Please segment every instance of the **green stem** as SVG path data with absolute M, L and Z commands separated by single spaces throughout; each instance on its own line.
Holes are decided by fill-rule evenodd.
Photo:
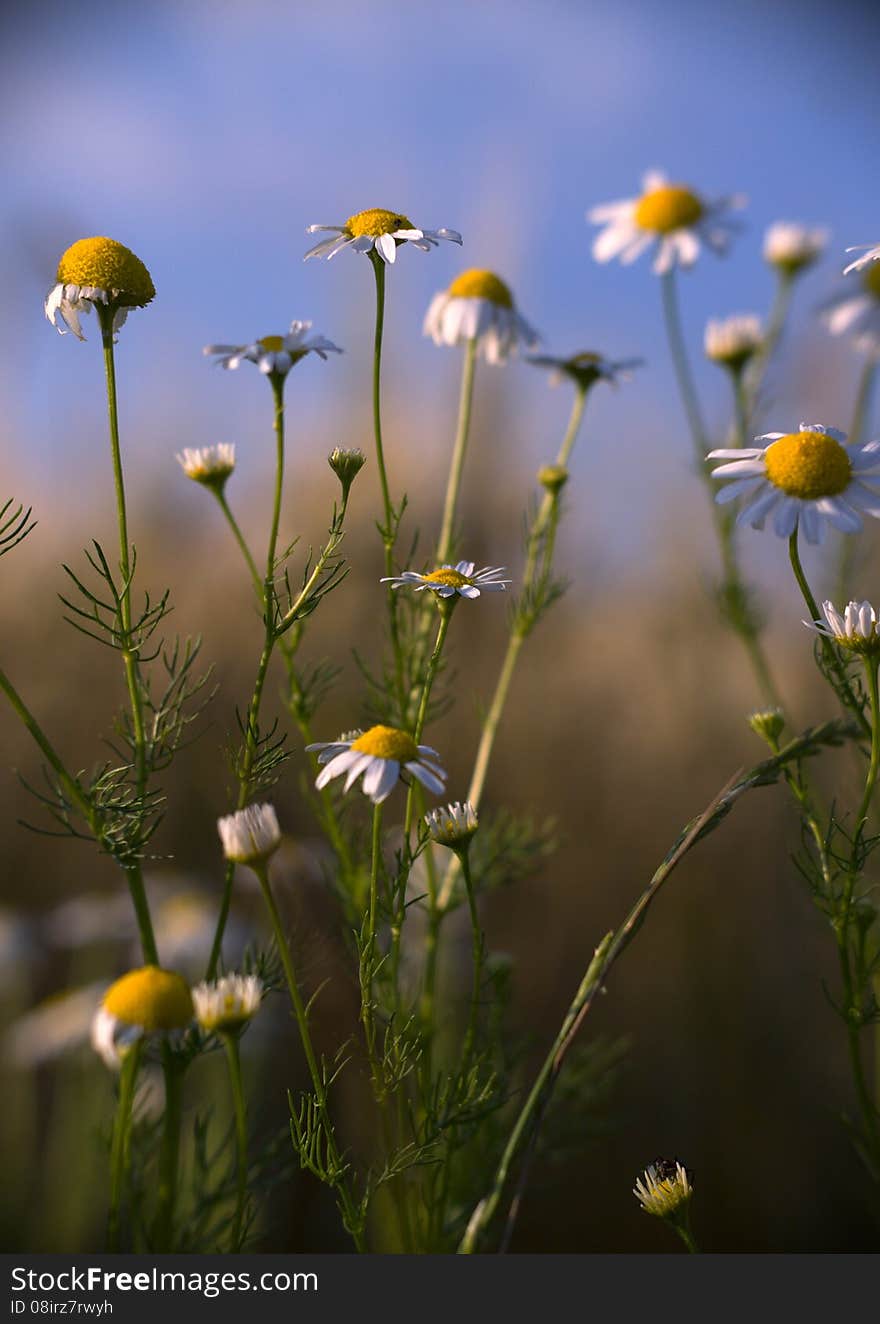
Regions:
M 382 804 L 375 804 L 372 813 L 371 858 L 367 928 L 364 944 L 363 967 L 361 973 L 361 1018 L 364 1029 L 365 1041 L 376 1098 L 382 1098 L 384 1092 L 375 1044 L 375 1020 L 372 991 L 376 941 L 378 884 L 382 855 Z
M 688 1252 L 692 1254 L 700 1253 L 700 1249 L 695 1240 L 691 1231 L 688 1218 L 685 1215 L 685 1220 L 681 1222 L 672 1219 L 667 1220 L 684 1244 Z
M 695 458 L 699 474 L 705 483 L 709 478 L 706 464 L 706 455 L 709 449 L 706 431 L 689 363 L 682 329 L 676 282 L 676 271 L 672 268 L 661 277 L 661 288 L 666 329 L 676 377 L 688 421 Z
M 162 1054 L 165 1085 L 165 1117 L 159 1159 L 157 1208 L 153 1250 L 159 1253 L 167 1253 L 174 1248 L 174 1218 L 177 1193 L 182 1110 L 183 1068 L 174 1061 L 171 1049 L 167 1041 L 162 1044 Z
M 142 1045 L 138 1038 L 123 1058 L 119 1080 L 117 1108 L 111 1146 L 111 1189 L 107 1228 L 107 1251 L 116 1253 L 120 1248 L 120 1224 L 125 1176 L 130 1156 L 129 1147 L 133 1103 Z
M 477 350 L 477 339 L 473 338 L 466 341 L 459 406 L 457 428 L 445 499 L 437 556 L 438 565 L 442 565 L 448 561 L 452 551 L 455 517 L 470 429 Z
M 259 573 L 254 557 L 240 527 L 231 510 L 223 490 L 215 486 L 211 488 L 241 552 L 252 579 L 256 593 L 262 605 L 264 606 L 264 585 Z
M 325 1080 L 317 1059 L 308 1022 L 308 1015 L 298 984 L 291 950 L 270 884 L 266 864 L 256 864 L 252 867 L 258 879 L 270 918 L 279 955 L 281 961 L 318 1107 L 322 1128 L 324 1133 L 327 1156 L 335 1177 L 336 1185 L 346 1222 L 359 1253 L 365 1249 L 362 1233 L 359 1229 L 360 1221 L 344 1175 L 345 1169 L 338 1147 L 330 1115 Z
M 248 1155 L 247 1118 L 238 1038 L 236 1034 L 225 1033 L 221 1035 L 226 1053 L 235 1120 L 237 1163 L 236 1203 L 229 1250 L 234 1253 L 241 1251 L 242 1231 L 247 1191 Z
M 461 851 L 460 857 L 468 904 L 471 924 L 473 969 L 472 974 L 472 989 L 468 1023 L 462 1055 L 463 1060 L 462 1075 L 469 1067 L 475 1044 L 482 986 L 483 941 L 469 861 L 467 847 Z
M 794 285 L 794 275 L 778 268 L 778 277 L 774 295 L 761 348 L 749 364 L 745 382 L 749 417 L 753 414 L 758 404 L 760 392 L 784 330 L 788 317 Z
M 858 444 L 862 439 L 869 414 L 872 396 L 877 374 L 878 360 L 872 356 L 865 359 L 859 378 L 852 419 L 849 428 L 848 441 L 850 445 Z M 849 599 L 851 582 L 856 563 L 858 544 L 854 537 L 843 534 L 841 540 L 837 577 L 836 598 L 844 603 Z
M 823 654 L 828 669 L 834 672 L 837 682 L 835 688 L 841 702 L 852 712 L 863 732 L 867 737 L 872 735 L 871 727 L 853 693 L 844 668 L 832 642 L 826 635 L 820 633 L 819 637 Z M 817 622 L 821 620 L 818 606 L 808 583 L 800 560 L 798 544 L 799 529 L 797 525 L 789 538 L 789 556 L 793 572 L 808 610 L 810 622 Z
M 273 425 L 276 441 L 276 465 L 271 524 L 267 551 L 266 574 L 266 597 L 274 603 L 274 583 L 275 563 L 282 505 L 284 469 L 284 390 L 285 376 L 273 373 L 269 378 L 272 389 L 274 412 Z
M 392 575 L 393 523 L 393 511 L 385 463 L 381 419 L 381 368 L 385 305 L 385 262 L 372 251 L 370 257 L 375 277 L 376 295 L 376 314 L 374 340 L 373 373 L 373 412 L 377 465 L 381 488 L 385 523 L 384 536 L 387 575 Z
M 427 719 L 431 695 L 457 598 L 457 595 L 447 599 L 438 599 L 440 621 L 433 650 L 427 666 L 413 733 L 413 738 L 416 745 L 420 743 Z M 404 838 L 408 843 L 413 816 L 415 780 L 410 785 L 407 796 L 404 831 Z

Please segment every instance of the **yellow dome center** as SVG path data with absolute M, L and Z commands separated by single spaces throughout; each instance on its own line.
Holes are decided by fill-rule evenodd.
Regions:
M 114 983 L 107 992 L 103 1000 L 104 1009 L 123 1023 L 141 1028 L 147 1032 L 183 1028 L 193 1018 L 193 1005 L 189 986 L 182 976 L 151 964 L 129 972 Z
M 471 584 L 472 580 L 452 568 L 445 567 L 436 570 L 424 576 L 424 580 L 429 583 L 452 587 L 458 589 Z
M 704 210 L 702 202 L 692 190 L 679 185 L 665 185 L 646 194 L 638 201 L 635 210 L 635 221 L 640 228 L 661 234 L 665 234 L 694 225 L 702 217 Z
M 452 297 L 467 298 L 482 298 L 508 309 L 513 309 L 513 296 L 507 284 L 491 271 L 483 269 L 468 269 L 455 278 L 449 286 L 448 292 Z
M 863 284 L 865 291 L 871 295 L 876 300 L 880 301 L 880 260 L 874 260 L 868 265 L 863 274 Z
M 805 431 L 786 435 L 772 443 L 767 449 L 764 459 L 768 480 L 786 494 L 806 501 L 837 495 L 845 491 L 851 480 L 851 463 L 845 448 L 830 436 L 822 433 Z
M 269 352 L 280 352 L 283 348 L 284 343 L 282 335 L 271 335 L 261 338 L 258 342 L 261 348 Z
M 415 229 L 412 223 L 404 214 L 377 208 L 372 208 L 357 213 L 348 218 L 345 229 L 354 237 L 365 236 L 376 237 L 403 229 Z
M 119 306 L 145 306 L 155 297 L 155 289 L 148 270 L 132 251 L 116 241 L 106 237 L 93 237 L 78 241 L 68 248 L 59 261 L 56 277 L 58 283 L 97 288 L 112 292 Z
M 384 725 L 375 725 L 357 738 L 351 745 L 353 750 L 380 758 L 403 763 L 414 761 L 418 756 L 417 744 L 407 732 Z

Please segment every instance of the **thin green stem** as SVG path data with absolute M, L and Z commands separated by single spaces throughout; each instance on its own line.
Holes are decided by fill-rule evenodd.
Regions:
M 709 448 L 706 431 L 687 354 L 681 321 L 675 271 L 673 267 L 661 277 L 661 288 L 666 329 L 676 377 L 688 421 L 698 472 L 704 482 L 708 481 L 708 471 L 706 465 L 706 455 Z
M 376 313 L 374 339 L 373 372 L 373 414 L 377 464 L 381 487 L 385 524 L 384 536 L 386 559 L 386 574 L 392 574 L 393 524 L 393 510 L 385 463 L 381 418 L 381 370 L 385 307 L 385 262 L 374 253 L 370 257 L 375 277 L 376 297 Z
M 266 599 L 274 604 L 274 575 L 282 502 L 285 458 L 284 453 L 285 441 L 284 418 L 284 390 L 285 376 L 273 372 L 269 378 L 273 394 L 273 426 L 276 442 L 276 463 L 272 513 L 266 563 Z
M 368 1058 L 375 1092 L 378 1098 L 384 1097 L 384 1093 L 376 1050 L 375 1011 L 373 1001 L 373 979 L 375 960 L 378 894 L 378 886 L 382 856 L 382 804 L 374 804 L 372 818 L 371 847 L 371 859 L 367 924 L 363 947 L 361 978 L 361 1015 Z
M 462 1075 L 466 1072 L 470 1064 L 475 1045 L 482 988 L 482 968 L 484 947 L 470 866 L 468 850 L 466 846 L 460 853 L 462 871 L 470 915 L 472 943 L 472 988 L 468 1022 L 462 1055 Z
M 438 565 L 442 565 L 449 560 L 453 546 L 455 517 L 470 429 L 477 351 L 477 339 L 473 338 L 466 342 L 463 367 L 456 436 L 447 486 L 437 556 Z
M 235 1121 L 236 1145 L 236 1201 L 230 1241 L 230 1251 L 234 1253 L 241 1251 L 243 1222 L 247 1195 L 248 1151 L 247 1118 L 238 1035 L 224 1032 L 221 1036 L 226 1054 Z
M 794 286 L 795 276 L 777 267 L 777 281 L 762 346 L 749 365 L 745 377 L 746 396 L 749 418 L 753 415 L 758 404 L 760 394 L 769 366 L 773 359 L 787 323 Z
M 167 1253 L 174 1248 L 174 1221 L 177 1194 L 182 1111 L 183 1066 L 174 1061 L 172 1051 L 167 1041 L 162 1044 L 162 1053 L 165 1087 L 165 1112 L 159 1158 L 157 1208 L 153 1249 L 159 1253 Z
M 141 1053 L 141 1040 L 137 1039 L 123 1058 L 119 1078 L 117 1106 L 111 1146 L 111 1188 L 107 1227 L 107 1251 L 116 1252 L 120 1250 L 121 1212 L 126 1172 L 130 1156 L 129 1140 L 130 1136 L 133 1104 Z
M 877 375 L 878 361 L 874 356 L 865 358 L 859 377 L 853 413 L 848 435 L 849 445 L 857 445 L 862 439 L 870 412 L 872 398 Z M 836 586 L 836 599 L 844 603 L 849 599 L 858 550 L 858 539 L 844 533 L 841 537 Z
M 256 562 L 242 531 L 229 505 L 224 490 L 215 486 L 210 489 L 214 494 L 247 566 L 256 592 L 260 602 L 264 607 L 264 585 L 257 568 Z
M 673 1228 L 685 1246 L 688 1252 L 692 1254 L 700 1253 L 700 1249 L 694 1238 L 689 1225 L 689 1221 L 686 1216 L 685 1221 L 681 1222 L 675 1221 L 671 1219 L 667 1220 Z
M 844 667 L 831 640 L 823 633 L 819 637 L 827 668 L 834 673 L 836 680 L 835 689 L 841 702 L 852 712 L 863 732 L 867 737 L 872 735 L 871 727 L 854 695 Z M 809 613 L 809 621 L 816 622 L 821 620 L 818 606 L 811 590 L 801 563 L 798 544 L 799 528 L 796 526 L 789 539 L 789 556 L 794 575 Z
M 345 1166 L 339 1151 L 330 1115 L 325 1080 L 313 1045 L 307 1012 L 299 987 L 290 947 L 271 887 L 265 864 L 253 865 L 266 904 L 286 981 L 318 1107 L 329 1163 L 331 1167 L 346 1223 L 359 1253 L 365 1249 L 360 1220 L 345 1178 Z

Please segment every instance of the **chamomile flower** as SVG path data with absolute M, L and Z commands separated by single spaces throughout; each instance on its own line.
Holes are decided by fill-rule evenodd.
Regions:
M 760 317 L 753 314 L 736 314 L 723 319 L 710 319 L 706 326 L 704 336 L 704 349 L 707 358 L 734 371 L 740 371 L 763 345 L 763 331 Z
M 269 335 L 251 343 L 237 346 L 221 344 L 205 346 L 202 352 L 207 356 L 214 356 L 217 363 L 226 370 L 234 370 L 244 361 L 254 362 L 263 373 L 284 377 L 292 367 L 308 354 L 314 352 L 325 362 L 329 353 L 343 353 L 341 349 L 322 335 L 309 335 L 312 322 L 294 320 L 287 335 Z
M 518 312 L 509 286 L 493 272 L 483 269 L 468 269 L 455 278 L 447 289 L 439 292 L 433 297 L 424 321 L 423 333 L 431 336 L 435 344 L 453 346 L 476 340 L 477 353 L 493 364 L 502 363 L 523 345 L 530 347 L 538 343 L 540 336 Z
M 263 994 L 263 986 L 260 979 L 253 975 L 228 974 L 212 982 L 203 982 L 192 989 L 192 997 L 197 1021 L 204 1030 L 210 1033 L 232 1033 L 242 1029 L 245 1024 L 255 1016 L 260 1007 Z
M 816 262 L 821 257 L 828 242 L 828 233 L 825 229 L 806 226 L 802 224 L 780 221 L 771 225 L 765 233 L 763 247 L 764 260 L 786 276 L 795 276 Z
M 202 448 L 185 448 L 175 456 L 187 478 L 203 485 L 222 489 L 235 467 L 235 446 L 229 443 L 220 443 Z
M 751 448 L 713 450 L 707 458 L 727 461 L 712 472 L 714 478 L 733 481 L 715 496 L 719 503 L 745 498 L 736 523 L 763 529 L 766 518 L 772 515 L 774 532 L 781 537 L 789 537 L 799 525 L 810 544 L 822 541 L 825 521 L 844 534 L 858 532 L 862 527 L 862 512 L 880 518 L 880 497 L 863 480 L 878 476 L 872 472 L 880 468 L 880 441 L 847 446 L 845 434 L 818 424 L 801 423 L 798 432 L 765 434 L 754 439 L 767 445 Z
M 348 791 L 359 777 L 363 776 L 362 788 L 365 795 L 377 805 L 382 803 L 391 793 L 403 772 L 407 772 L 434 794 L 442 794 L 447 774 L 439 764 L 439 754 L 431 747 L 416 744 L 410 733 L 384 725 L 376 725 L 352 739 L 312 744 L 306 747 L 309 752 L 317 752 L 319 763 L 325 764 L 316 781 L 316 788 L 320 790 L 336 777 L 346 774 L 344 790 Z
M 660 1158 L 650 1165 L 636 1183 L 633 1192 L 644 1211 L 657 1217 L 667 1218 L 675 1214 L 687 1204 L 693 1194 L 692 1175 L 677 1159 L 671 1160 Z
M 223 847 L 225 858 L 229 861 L 246 865 L 263 864 L 274 854 L 281 842 L 281 832 L 274 807 L 269 804 L 253 804 L 239 811 L 219 819 L 217 824 Z
M 129 972 L 113 984 L 106 992 L 92 1022 L 91 1036 L 93 1047 L 110 1067 L 117 1068 L 125 1055 L 138 1040 L 145 1037 L 184 1029 L 193 1018 L 193 1002 L 189 986 L 182 976 L 154 965 L 148 965 Z
M 549 384 L 554 387 L 569 379 L 585 389 L 600 381 L 606 381 L 613 385 L 630 379 L 634 369 L 642 365 L 642 359 L 613 361 L 594 351 L 581 351 L 566 358 L 549 355 L 529 355 L 526 361 L 535 366 L 550 370 Z
M 482 592 L 504 592 L 512 580 L 500 578 L 506 567 L 486 567 L 479 571 L 475 571 L 475 563 L 460 561 L 455 566 L 445 565 L 427 574 L 404 570 L 399 576 L 381 578 L 380 583 L 391 583 L 392 590 L 411 585 L 417 593 L 428 589 L 442 598 L 450 598 L 456 595 L 472 599 L 478 598 Z
M 113 329 L 114 335 L 124 323 L 130 308 L 146 306 L 155 296 L 155 288 L 147 268 L 130 249 L 110 238 L 101 236 L 79 240 L 66 250 L 59 261 L 55 285 L 47 296 L 44 304 L 46 317 L 63 334 L 70 330 L 80 341 L 85 339 L 81 329 L 80 314 L 89 314 L 94 306 L 100 304 L 113 311 Z
M 706 199 L 688 186 L 670 182 L 662 172 L 652 171 L 643 176 L 643 191 L 640 197 L 594 207 L 587 214 L 588 221 L 603 227 L 593 244 L 593 256 L 601 264 L 618 257 L 624 265 L 630 264 L 650 248 L 657 247 L 652 270 L 660 276 L 677 266 L 688 267 L 694 264 L 704 243 L 719 254 L 725 253 L 735 224 L 726 216 L 730 210 L 744 206 L 746 200 L 738 194 L 714 200 Z
M 862 256 L 852 261 L 844 270 L 844 275 L 860 270 L 874 262 L 880 261 L 880 245 L 859 245 L 847 248 L 845 252 L 862 252 Z
M 478 829 L 478 817 L 474 806 L 469 802 L 456 802 L 429 812 L 424 819 L 429 835 L 432 840 L 453 850 L 460 848 L 468 843 Z
M 314 257 L 331 258 L 344 249 L 350 248 L 355 252 L 366 254 L 377 253 L 386 264 L 394 264 L 398 246 L 408 243 L 427 253 L 444 239 L 461 245 L 462 237 L 457 231 L 446 228 L 430 230 L 415 227 L 405 214 L 380 208 L 371 208 L 353 214 L 343 225 L 312 224 L 306 228 L 308 233 L 326 231 L 332 233 L 332 238 L 323 239 L 304 255 L 304 260 Z
M 822 310 L 823 319 L 829 331 L 836 336 L 851 335 L 858 350 L 870 353 L 880 353 L 880 262 L 871 261 L 862 268 L 851 273 L 838 294 L 826 302 Z
M 840 647 L 859 654 L 876 656 L 880 650 L 880 639 L 877 632 L 877 614 L 871 603 L 866 600 L 859 602 L 850 600 L 841 616 L 829 599 L 821 604 L 825 621 L 803 621 L 808 628 L 832 640 Z

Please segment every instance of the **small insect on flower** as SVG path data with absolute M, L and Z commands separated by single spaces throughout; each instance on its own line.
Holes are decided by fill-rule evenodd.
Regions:
M 217 363 L 226 370 L 234 370 L 244 361 L 254 362 L 264 374 L 284 377 L 294 365 L 310 353 L 316 353 L 322 360 L 326 360 L 329 353 L 339 354 L 344 351 L 320 334 L 308 335 L 312 322 L 294 320 L 287 335 L 269 335 L 248 344 L 234 346 L 222 344 L 204 346 L 203 355 L 214 356 Z
M 453 346 L 475 341 L 477 352 L 491 364 L 500 364 L 516 353 L 521 345 L 531 347 L 540 341 L 538 334 L 518 312 L 509 286 L 493 272 L 483 269 L 468 269 L 455 278 L 446 290 L 439 292 L 433 297 L 424 321 L 423 333 L 430 336 L 437 345 Z
M 334 237 L 322 240 L 304 255 L 304 260 L 315 257 L 331 258 L 344 249 L 350 248 L 355 252 L 366 254 L 377 253 L 386 264 L 394 264 L 398 246 L 408 243 L 427 253 L 442 240 L 462 244 L 462 237 L 457 231 L 446 228 L 430 230 L 415 227 L 405 214 L 380 208 L 371 208 L 353 214 L 343 225 L 312 224 L 307 227 L 307 233 L 329 231 Z
M 706 326 L 704 336 L 704 349 L 707 358 L 735 372 L 741 371 L 747 362 L 760 350 L 763 343 L 763 331 L 760 317 L 753 314 L 736 314 L 723 319 L 710 319 Z
M 66 250 L 59 261 L 55 285 L 46 297 L 44 306 L 47 319 L 63 334 L 70 330 L 80 341 L 85 339 L 81 329 L 80 314 L 89 314 L 95 305 L 102 305 L 113 311 L 113 335 L 124 323 L 130 308 L 146 306 L 155 296 L 156 291 L 147 268 L 130 249 L 110 238 L 101 236 L 79 240 Z
M 478 828 L 478 817 L 474 806 L 469 802 L 455 802 L 429 812 L 424 819 L 430 839 L 453 850 L 468 844 Z
M 678 1161 L 659 1158 L 652 1163 L 637 1181 L 633 1191 L 643 1210 L 656 1217 L 667 1218 L 677 1213 L 691 1198 L 693 1192 L 692 1181 L 694 1175 Z
M 847 248 L 846 253 L 861 252 L 861 256 L 850 263 L 844 270 L 843 274 L 846 275 L 854 271 L 858 271 L 874 262 L 880 261 L 880 245 L 859 245 Z
M 417 593 L 428 589 L 444 599 L 457 595 L 471 599 L 479 598 L 482 592 L 494 592 L 505 591 L 511 580 L 498 577 L 504 573 L 505 567 L 486 567 L 479 571 L 475 571 L 475 563 L 460 561 L 455 566 L 445 565 L 427 574 L 407 570 L 397 576 L 380 578 L 380 583 L 390 583 L 393 590 L 412 585 Z
M 145 1037 L 184 1029 L 193 1018 L 193 1003 L 189 986 L 182 976 L 154 965 L 148 965 L 129 972 L 118 980 L 107 990 L 93 1020 L 91 1034 L 93 1047 L 110 1067 L 117 1068 L 125 1055 L 138 1040 Z
M 256 1014 L 260 1007 L 263 995 L 263 986 L 260 979 L 253 975 L 245 976 L 233 973 L 224 976 L 213 982 L 203 982 L 192 989 L 192 998 L 198 1023 L 208 1033 L 233 1033 L 242 1029 Z
M 378 806 L 389 796 L 404 771 L 417 779 L 433 794 L 442 794 L 447 775 L 439 764 L 440 756 L 436 750 L 426 745 L 418 745 L 409 733 L 384 725 L 376 725 L 353 738 L 313 744 L 306 747 L 308 752 L 317 752 L 319 763 L 325 764 L 315 782 L 319 791 L 332 780 L 346 773 L 345 792 L 363 775 L 362 790 Z
M 863 482 L 880 466 L 880 440 L 847 446 L 845 434 L 819 424 L 801 423 L 798 432 L 785 434 L 776 432 L 754 438 L 758 442 L 769 443 L 763 447 L 713 450 L 707 458 L 728 461 L 715 469 L 711 477 L 732 482 L 715 496 L 719 503 L 745 498 L 736 523 L 763 529 L 766 518 L 772 514 L 774 533 L 787 539 L 799 525 L 809 543 L 821 543 L 826 522 L 844 534 L 862 530 L 862 513 L 880 518 L 880 496 Z
M 242 810 L 219 819 L 217 824 L 225 857 L 229 861 L 246 865 L 263 864 L 274 854 L 281 842 L 281 832 L 274 807 L 268 804 L 253 804 Z
M 220 443 L 212 446 L 200 448 L 185 448 L 175 456 L 185 475 L 192 480 L 206 486 L 222 490 L 235 467 L 235 446 L 229 443 Z
M 822 610 L 825 620 L 803 622 L 808 628 L 825 637 L 831 639 L 840 647 L 857 654 L 876 657 L 880 652 L 880 640 L 877 633 L 877 614 L 871 603 L 866 600 L 859 602 L 850 600 L 841 616 L 829 599 L 822 603 Z
M 697 259 L 704 243 L 718 254 L 725 253 L 736 225 L 726 214 L 745 205 L 745 197 L 733 195 L 710 201 L 688 186 L 670 182 L 662 172 L 652 171 L 643 176 L 643 191 L 640 197 L 594 207 L 587 214 L 588 221 L 603 227 L 593 244 L 593 255 L 596 261 L 604 263 L 618 257 L 627 266 L 649 249 L 657 247 L 652 271 L 661 276 L 678 265 L 685 268 L 692 266 Z
M 765 232 L 763 246 L 763 256 L 768 265 L 776 268 L 784 275 L 795 276 L 816 263 L 822 255 L 828 241 L 828 231 L 821 228 L 811 228 L 801 224 L 781 221 L 771 225 Z
M 567 358 L 544 355 L 528 356 L 527 360 L 531 365 L 551 370 L 549 381 L 551 386 L 557 386 L 565 380 L 570 380 L 585 390 L 599 381 L 606 381 L 615 386 L 618 382 L 630 380 L 633 370 L 641 366 L 644 360 L 636 359 L 613 361 L 593 351 L 581 351 Z
M 880 262 L 872 261 L 852 272 L 842 284 L 840 291 L 822 306 L 822 319 L 831 334 L 837 336 L 852 336 L 856 350 L 871 354 L 880 354 Z

